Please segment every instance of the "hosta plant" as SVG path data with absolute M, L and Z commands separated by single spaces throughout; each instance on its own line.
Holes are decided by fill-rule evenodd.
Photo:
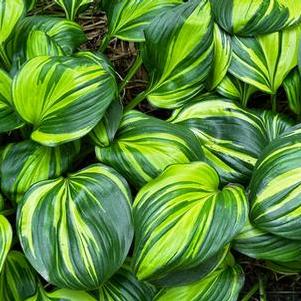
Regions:
M 0 301 L 248 301 L 258 288 L 260 294 L 253 299 L 267 300 L 265 286 L 268 281 L 274 287 L 271 275 L 301 273 L 301 93 L 300 67 L 301 63 L 301 1 L 285 0 L 48 0 L 0 0 Z

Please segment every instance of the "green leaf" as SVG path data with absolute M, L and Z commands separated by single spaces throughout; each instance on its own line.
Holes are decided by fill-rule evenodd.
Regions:
M 44 290 L 40 285 L 40 287 L 34 295 L 24 301 L 96 301 L 96 299 L 84 291 L 75 290 L 67 289 L 58 289 L 53 291 L 49 293 Z
M 202 301 L 234 301 L 238 300 L 239 293 L 243 286 L 244 282 L 244 273 L 242 269 L 239 265 L 234 265 L 224 268 L 220 268 L 212 273 L 208 276 L 199 280 L 188 285 L 176 287 L 168 288 L 164 288 L 158 293 L 154 299 L 154 301 L 172 301 L 176 300 L 189 301 L 193 300 Z
M 99 301 L 152 301 L 156 291 L 155 287 L 146 282 L 142 282 L 137 280 L 130 266 L 130 261 L 126 261 L 120 270 L 107 282 L 101 287 L 97 293 Z
M 301 231 L 300 227 L 301 219 L 301 213 L 300 209 L 301 203 L 301 145 L 301 126 L 299 125 L 287 131 L 281 136 L 267 146 L 256 165 L 250 185 L 250 195 L 251 207 L 250 218 L 252 223 L 257 227 L 263 230 L 285 238 L 293 239 L 301 241 Z
M 66 287 L 74 289 L 96 289 L 112 276 L 121 266 L 127 255 L 132 241 L 133 233 L 133 227 L 130 203 L 131 199 L 129 188 L 124 179 L 111 168 L 96 163 L 66 178 L 61 178 L 39 182 L 30 188 L 18 206 L 17 223 L 17 229 L 22 248 L 31 265 L 49 282 L 60 287 Z
M 71 55 L 80 45 L 86 41 L 85 35 L 81 27 L 77 23 L 57 17 L 49 16 L 31 16 L 25 18 L 17 25 L 12 38 L 9 42 L 8 47 L 10 56 L 13 63 L 13 71 L 20 69 L 21 65 L 31 58 L 41 55 L 48 55 L 52 56 L 64 54 Z
M 12 233 L 12 228 L 8 220 L 2 215 L 0 215 L 0 273 L 2 269 L 7 255 L 10 249 L 12 241 L 13 231 Z
M 180 272 L 190 268 L 196 267 L 217 254 L 240 232 L 246 221 L 248 213 L 248 203 L 243 189 L 237 185 L 229 185 L 219 191 L 219 179 L 215 170 L 207 164 L 202 162 L 195 162 L 188 164 L 178 164 L 170 166 L 159 176 L 144 186 L 138 193 L 134 202 L 133 212 L 135 229 L 134 269 L 138 279 L 145 280 L 160 279 L 170 273 Z
M 279 262 L 289 262 L 295 260 L 301 260 L 301 245 L 300 241 L 293 241 L 288 238 L 284 238 L 261 230 L 255 227 L 248 221 L 239 235 L 235 237 L 233 244 L 233 248 L 239 252 L 247 256 L 261 260 L 271 260 Z
M 282 263 L 284 262 L 273 262 L 269 261 L 267 262 L 266 263 L 266 267 L 271 270 L 277 273 L 288 275 L 293 275 L 300 274 L 301 270 L 301 261 L 296 261 L 288 262 Z
M 79 12 L 85 7 L 89 5 L 89 4 L 93 2 L 93 0 L 55 0 L 56 3 L 64 9 L 66 16 L 66 18 L 70 20 L 74 20 Z
M 258 91 L 258 89 L 257 88 L 253 86 L 243 82 L 238 79 L 230 74 L 227 74 L 216 88 L 216 91 L 223 96 L 229 99 L 234 100 L 242 104 L 243 108 L 247 106 L 249 100 L 254 93 Z
M 241 80 L 267 93 L 275 94 L 287 75 L 297 64 L 299 42 L 300 40 L 300 26 L 282 31 L 260 36 L 253 38 L 240 38 L 235 35 L 232 39 L 232 47 L 233 51 L 231 64 L 228 71 Z
M 2 179 L 1 184 L 2 192 L 10 199 L 14 202 L 20 201 L 24 194 L 30 187 L 32 185 L 40 181 L 58 177 L 68 169 L 75 160 L 76 155 L 78 155 L 80 151 L 80 142 L 77 141 L 56 147 L 50 147 L 44 146 L 32 141 L 29 140 L 8 145 L 3 154 L 3 162 L 0 169 L 0 175 Z
M 26 0 L 24 1 L 25 3 L 27 12 L 31 11 L 35 6 L 37 1 L 35 0 Z
M 256 112 L 244 109 L 237 104 L 231 101 L 212 94 L 206 94 L 195 99 L 190 104 L 186 105 L 179 109 L 175 110 L 169 121 L 175 124 L 179 124 L 190 129 L 200 138 L 207 161 L 216 169 L 220 176 L 223 183 L 233 182 L 247 183 L 251 177 L 254 166 L 264 147 L 272 140 L 289 127 L 291 124 L 279 115 L 275 115 L 270 112 Z
M 178 107 L 189 101 L 192 97 L 202 90 L 211 69 L 214 53 L 213 26 L 210 4 L 208 0 L 193 0 L 168 10 L 163 17 L 159 16 L 149 25 L 145 31 L 145 35 L 146 41 L 143 47 L 142 56 L 143 62 L 149 74 L 150 82 L 146 92 L 147 98 L 153 105 L 162 108 L 173 108 Z
M 5 41 L 9 38 L 17 23 L 21 18 L 25 12 L 25 5 L 23 0 L 0 0 L 0 48 L 2 48 L 4 44 Z
M 38 287 L 38 281 L 36 273 L 30 265 L 22 253 L 17 251 L 11 251 L 8 255 L 5 262 L 2 272 L 0 276 L 0 293 L 1 301 L 23 301 L 27 298 L 35 294 Z
M 231 40 L 230 36 L 225 33 L 217 24 L 214 24 L 214 56 L 213 65 L 211 71 L 207 80 L 207 87 L 210 91 L 217 87 L 222 80 L 225 76 L 230 65 L 232 52 Z
M 125 113 L 122 122 L 113 142 L 109 147 L 102 147 L 96 146 L 96 155 L 99 161 L 112 166 L 117 170 L 130 182 L 136 187 L 140 187 L 160 174 L 167 166 L 177 163 L 187 163 L 193 161 L 198 161 L 203 159 L 203 153 L 199 142 L 193 133 L 183 127 L 169 124 L 168 122 L 152 117 L 137 111 L 130 111 Z
M 5 207 L 5 202 L 3 197 L 1 193 L 0 194 L 0 215 L 2 210 L 3 211 Z
M 118 101 L 113 101 L 104 115 L 102 119 L 93 129 L 89 134 L 90 137 L 95 144 L 100 147 L 106 147 L 110 145 L 113 141 L 117 131 L 120 125 L 123 115 L 123 109 L 122 104 Z
M 74 140 L 78 139 L 88 133 L 100 120 L 108 107 L 115 97 L 117 89 L 115 80 L 102 65 L 90 58 L 90 54 L 81 53 L 72 57 L 56 57 L 42 56 L 34 58 L 25 64 L 21 70 L 13 80 L 13 100 L 15 108 L 21 117 L 28 123 L 33 125 L 34 129 L 31 135 L 33 140 L 45 145 L 52 146 Z M 27 74 L 31 74 L 30 78 Z
M 293 112 L 299 116 L 301 115 L 301 78 L 299 72 L 297 68 L 294 68 L 285 79 L 283 82 L 283 86 L 285 90 L 288 102 L 289 107 L 291 110 Z
M 20 127 L 24 124 L 20 119 L 14 110 L 11 97 L 11 86 L 12 80 L 7 73 L 0 69 L 0 133 L 5 132 L 7 132 Z
M 103 2 L 103 8 L 106 12 L 108 19 L 108 29 L 107 38 L 116 37 L 123 40 L 141 42 L 145 40 L 144 35 L 144 31 L 158 14 L 166 13 L 170 8 L 183 2 L 182 0 L 151 0 L 153 1 L 145 0 L 116 0 L 114 1 L 108 0 Z
M 238 0 L 228 0 L 224 1 L 216 0 L 211 0 L 212 5 L 216 20 L 219 25 L 231 34 L 236 34 L 242 36 L 251 36 L 276 32 L 300 22 L 301 18 L 301 3 L 294 0 L 246 0 L 242 1 Z

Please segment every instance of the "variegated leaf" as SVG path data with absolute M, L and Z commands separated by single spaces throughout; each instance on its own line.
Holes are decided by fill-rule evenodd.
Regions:
M 29 140 L 8 145 L 2 154 L 3 162 L 0 168 L 1 186 L 2 191 L 14 202 L 18 202 L 23 196 L 30 186 L 40 181 L 58 177 L 68 169 L 75 160 L 76 155 L 78 155 L 80 150 L 80 142 L 77 141 L 56 147 L 50 147 L 44 146 L 32 141 Z
M 219 1 L 221 0 L 211 0 L 212 5 L 216 20 L 220 26 L 230 33 L 243 36 L 249 36 L 260 35 L 279 31 L 285 28 L 293 25 L 301 21 L 301 4 L 299 1 L 291 0 L 227 0 Z
M 248 203 L 243 189 L 237 185 L 229 185 L 219 190 L 219 179 L 215 170 L 207 164 L 202 162 L 195 162 L 188 164 L 177 164 L 169 167 L 159 176 L 144 186 L 138 193 L 134 202 L 133 210 L 135 229 L 134 269 L 139 280 L 157 280 L 163 278 L 170 274 L 180 273 L 199 266 L 207 260 L 217 255 L 242 229 L 246 221 L 248 213 Z M 189 282 L 187 275 L 183 282 Z
M 6 72 L 0 69 L 0 133 L 5 132 L 7 132 L 20 127 L 24 124 L 23 122 L 16 113 L 13 107 L 12 99 L 11 94 L 11 86 L 12 80 Z
M 104 0 L 102 4 L 103 9 L 105 10 L 108 17 L 108 32 L 106 38 L 108 41 L 113 37 L 117 37 L 120 39 L 128 41 L 135 41 L 140 42 L 145 40 L 144 35 L 144 31 L 157 15 L 166 13 L 169 9 L 176 5 L 183 3 L 183 0 L 117 0 L 113 1 L 109 0 Z
M 57 179 L 42 181 L 32 186 L 25 195 L 18 207 L 17 226 L 20 241 L 24 252 L 30 263 L 47 281 L 60 287 L 66 287 L 74 289 L 96 289 L 106 281 L 120 268 L 128 253 L 133 235 L 130 191 L 124 179 L 111 168 L 96 163 L 66 178 L 61 177 Z
M 298 50 L 300 39 L 300 25 L 286 30 L 273 33 L 267 35 L 263 35 L 252 38 L 242 38 L 235 36 L 232 39 L 232 47 L 233 51 L 231 64 L 228 71 L 234 75 L 234 76 L 245 82 L 258 88 L 258 89 L 271 94 L 275 94 L 285 78 L 292 69 L 297 66 Z
M 292 126 L 290 122 L 280 116 L 267 111 L 263 112 L 256 112 L 245 109 L 231 101 L 215 95 L 208 94 L 197 98 L 192 103 L 175 110 L 169 121 L 189 128 L 199 137 L 202 143 L 205 156 L 208 161 L 216 169 L 220 176 L 223 183 L 234 182 L 246 183 L 250 180 L 254 166 L 263 149 L 266 145 L 289 127 Z
M 107 147 L 96 146 L 96 156 L 100 161 L 112 166 L 117 170 L 130 182 L 136 187 L 140 187 L 160 174 L 167 166 L 177 163 L 187 163 L 193 161 L 198 161 L 203 159 L 203 153 L 199 142 L 193 133 L 183 127 L 169 124 L 168 122 L 152 117 L 137 111 L 128 111 L 124 116 L 122 122 L 113 142 Z
M 107 108 L 114 99 L 116 95 L 117 88 L 115 79 L 106 69 L 106 68 L 91 58 L 91 54 L 80 53 L 72 57 L 55 57 L 43 56 L 37 57 L 31 60 L 24 65 L 13 81 L 13 102 L 17 112 L 26 122 L 33 125 L 34 129 L 31 135 L 31 139 L 45 145 L 52 146 L 74 140 L 78 139 L 88 133 L 101 119 Z M 31 76 L 27 77 L 30 72 Z
M 29 297 L 35 294 L 38 288 L 38 279 L 35 271 L 30 265 L 22 253 L 17 251 L 11 251 L 6 258 L 2 272 L 0 275 L 0 295 L 1 301 L 23 301 Z
M 149 25 L 145 31 L 145 43 L 143 47 L 142 56 L 143 62 L 149 73 L 150 82 L 145 94 L 150 102 L 155 106 L 162 108 L 173 108 L 178 107 L 189 101 L 192 97 L 201 91 L 210 72 L 214 54 L 213 25 L 209 0 L 192 0 L 170 9 L 164 14 L 164 18 L 159 16 Z

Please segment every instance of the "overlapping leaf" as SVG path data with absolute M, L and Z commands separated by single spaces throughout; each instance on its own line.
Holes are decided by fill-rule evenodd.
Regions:
M 301 115 L 301 79 L 300 74 L 297 68 L 293 69 L 285 79 L 283 82 L 283 86 L 285 90 L 287 97 L 289 106 L 292 111 L 299 116 Z
M 50 147 L 44 146 L 32 141 L 28 140 L 22 142 L 8 145 L 2 155 L 3 162 L 0 168 L 1 184 L 2 191 L 14 202 L 18 202 L 29 188 L 32 185 L 42 180 L 45 180 L 60 176 L 64 172 L 66 171 L 75 160 L 76 155 L 78 155 L 80 150 L 80 145 L 79 141 L 69 143 L 56 147 Z
M 92 54 L 81 53 L 72 57 L 57 57 L 41 56 L 28 61 L 14 79 L 13 84 L 13 102 L 17 112 L 26 122 L 33 125 L 34 129 L 31 135 L 32 139 L 42 144 L 51 146 L 78 139 L 88 133 L 101 119 L 107 108 L 114 99 L 116 95 L 116 83 L 114 77 L 98 62 L 91 58 Z M 31 76 L 27 77 L 30 72 Z
M 300 183 L 301 165 L 300 144 L 301 146 L 301 129 L 299 125 L 286 132 L 267 147 L 259 160 L 254 171 L 250 187 L 251 213 L 251 220 L 256 226 L 263 230 L 285 238 L 301 240 L 301 230 L 299 226 L 301 220 L 300 201 L 301 187 Z
M 50 293 L 45 291 L 41 286 L 38 290 L 34 295 L 24 301 L 97 301 L 96 299 L 86 292 L 84 291 L 75 290 L 67 289 L 58 289 L 51 292 Z
M 138 281 L 135 276 L 130 266 L 130 261 L 128 260 L 118 272 L 107 282 L 101 287 L 97 293 L 99 300 L 114 301 L 152 301 L 156 291 L 155 287 L 145 282 Z
M 229 99 L 235 100 L 236 101 L 242 104 L 243 107 L 246 107 L 251 96 L 257 91 L 258 91 L 258 88 L 241 81 L 237 78 L 231 75 L 232 74 L 227 74 L 216 88 L 216 91 L 220 94 Z
M 8 255 L 5 261 L 4 267 L 0 275 L 0 297 L 2 301 L 23 301 L 29 297 L 35 294 L 38 288 L 38 281 L 37 276 L 35 272 L 32 267 L 31 267 L 22 253 L 17 251 L 11 251 Z
M 156 18 L 145 31 L 145 35 L 146 41 L 142 53 L 143 62 L 149 73 L 150 83 L 146 92 L 147 98 L 153 105 L 162 108 L 172 108 L 180 106 L 201 91 L 209 74 L 214 54 L 213 25 L 209 0 L 192 0 L 169 10 L 164 14 L 164 18 L 160 16 Z
M 144 41 L 144 31 L 153 20 L 156 17 L 160 14 L 166 13 L 170 8 L 183 2 L 182 0 L 116 0 L 118 1 L 104 0 L 102 4 L 103 9 L 106 11 L 108 18 L 108 32 L 106 38 L 108 40 L 113 37 L 117 37 L 123 40 L 130 41 Z
M 214 95 L 205 95 L 195 99 L 195 101 L 175 111 L 169 121 L 173 123 L 182 125 L 192 129 L 202 142 L 206 159 L 215 167 L 224 183 L 233 182 L 248 182 L 251 176 L 254 166 L 264 147 L 290 126 L 291 124 L 281 117 L 270 112 L 254 112 L 244 109 L 233 102 Z
M 188 285 L 170 288 L 166 288 L 162 289 L 154 299 L 154 301 L 172 301 L 176 300 L 187 301 L 195 300 L 202 301 L 234 301 L 238 300 L 239 293 L 244 283 L 244 273 L 241 267 L 233 264 L 233 266 L 222 266 L 217 270 L 212 273 L 208 276 L 195 282 Z
M 53 56 L 65 54 L 66 55 L 71 55 L 82 43 L 86 41 L 86 38 L 79 24 L 71 21 L 56 17 L 50 16 L 31 16 L 25 18 L 17 25 L 13 36 L 10 40 L 8 46 L 9 52 L 13 65 L 14 70 L 16 70 L 29 59 L 41 55 L 48 55 Z
M 10 249 L 12 241 L 13 231 L 12 233 L 12 228 L 9 222 L 6 218 L 6 217 L 0 214 L 0 273 L 2 269 L 7 255 Z
M 238 0 L 227 0 L 223 1 L 217 0 L 211 0 L 212 5 L 216 20 L 220 26 L 230 33 L 245 36 L 259 35 L 279 31 L 285 28 L 293 25 L 301 21 L 301 3 L 297 1 L 291 0 L 246 0 L 242 1 Z
M 242 231 L 235 239 L 233 243 L 233 247 L 238 251 L 252 258 L 263 260 L 271 260 L 279 262 L 290 262 L 294 260 L 301 260 L 301 245 L 300 241 L 290 240 L 292 239 L 282 237 L 266 232 L 255 227 L 249 222 L 245 226 Z
M 0 121 L 1 119 L 0 126 L 0 133 L 10 131 L 17 128 L 21 127 L 24 123 L 22 121 L 18 116 L 14 110 L 11 95 L 11 86 L 12 80 L 6 72 L 0 69 Z
M 248 206 L 244 191 L 240 186 L 230 185 L 221 190 L 218 189 L 219 183 L 218 176 L 214 169 L 204 162 L 194 162 L 189 164 L 177 164 L 169 167 L 158 177 L 151 181 L 140 190 L 135 200 L 133 210 L 136 233 L 134 255 L 134 268 L 138 278 L 146 280 L 165 278 L 169 273 L 173 275 L 200 265 L 219 253 L 240 231 L 245 224 L 248 212 Z M 184 282 L 188 283 L 191 278 L 186 276 Z
M 10 66 L 10 62 L 7 55 L 5 47 L 5 43 L 10 36 L 16 25 L 23 15 L 25 11 L 25 5 L 23 0 L 1 0 L 0 3 L 0 66 L 2 62 L 8 69 Z
M 24 253 L 34 268 L 48 281 L 60 287 L 67 287 L 75 289 L 96 289 L 112 276 L 121 266 L 126 257 L 130 247 L 133 235 L 133 229 L 130 203 L 131 199 L 129 189 L 124 179 L 111 168 L 96 163 L 66 178 L 61 178 L 39 182 L 30 188 L 19 205 L 18 210 L 17 225 L 19 237 Z
M 66 16 L 66 18 L 70 20 L 74 20 L 78 13 L 83 7 L 88 6 L 91 2 L 92 4 L 93 0 L 55 0 L 55 2 L 63 8 L 65 12 Z
M 265 35 L 258 36 L 255 38 L 242 38 L 235 36 L 232 39 L 232 47 L 233 51 L 231 64 L 228 71 L 234 75 L 234 76 L 247 83 L 254 86 L 263 91 L 271 94 L 275 94 L 287 75 L 293 68 L 297 66 L 298 50 L 300 38 L 300 25 L 286 30 Z
M 222 81 L 225 76 L 230 65 L 232 54 L 231 38 L 216 24 L 214 26 L 214 56 L 213 65 L 207 81 L 207 87 L 211 90 L 217 87 L 220 82 Z
M 128 111 L 124 116 L 122 122 L 113 142 L 110 146 L 106 147 L 96 146 L 96 156 L 100 161 L 112 166 L 127 178 L 126 179 L 138 187 L 143 185 L 160 174 L 167 166 L 177 163 L 187 163 L 193 161 L 198 161 L 203 159 L 203 153 L 199 142 L 193 133 L 183 127 L 169 124 L 169 123 L 136 111 Z

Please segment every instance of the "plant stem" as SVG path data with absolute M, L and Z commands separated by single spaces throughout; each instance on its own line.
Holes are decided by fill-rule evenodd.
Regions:
M 264 278 L 263 280 L 262 276 L 259 276 L 259 287 L 260 297 L 260 301 L 267 301 L 267 299 L 265 289 Z
M 100 52 L 104 52 L 108 45 L 109 45 L 111 38 L 111 36 L 107 33 L 106 33 L 102 40 L 102 42 L 99 49 Z
M 139 69 L 142 64 L 142 59 L 139 52 L 138 53 L 134 62 L 130 68 L 128 72 L 125 77 L 121 83 L 120 87 L 119 88 L 119 92 L 121 92 L 131 79 L 136 73 L 138 69 Z
M 272 110 L 275 114 L 277 111 L 277 94 L 275 93 L 276 94 L 271 94 L 271 98 L 270 96 L 272 106 Z
M 2 59 L 2 61 L 6 70 L 9 71 L 9 70 L 11 66 L 11 65 L 10 61 L 2 44 L 0 44 L 0 59 Z
M 144 100 L 147 94 L 147 90 L 145 90 L 140 93 L 126 105 L 125 109 L 125 113 L 126 112 L 132 109 L 137 106 L 140 102 Z
M 259 288 L 259 283 L 256 283 L 250 290 L 241 300 L 242 301 L 249 301 L 254 294 L 256 293 Z

